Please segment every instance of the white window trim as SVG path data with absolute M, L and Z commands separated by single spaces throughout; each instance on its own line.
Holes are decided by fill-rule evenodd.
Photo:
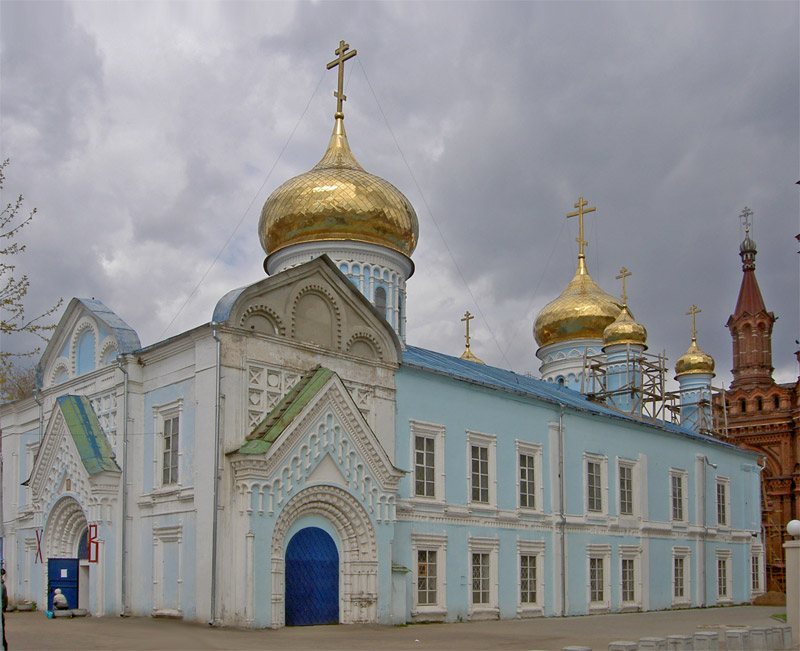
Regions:
M 519 440 L 516 440 L 516 464 L 517 468 L 516 483 L 516 496 L 517 508 L 524 513 L 543 513 L 543 487 L 542 464 L 542 445 L 537 443 L 532 443 Z M 535 507 L 520 506 L 520 494 L 521 468 L 519 462 L 519 457 L 523 454 L 534 457 L 534 471 L 535 475 L 534 482 L 534 491 Z
M 422 503 L 432 503 L 445 504 L 446 499 L 445 492 L 445 479 L 446 475 L 445 460 L 445 426 L 416 420 L 410 420 L 410 460 L 411 476 L 410 499 Z M 435 478 L 434 497 L 420 496 L 416 495 L 416 481 L 415 472 L 416 468 L 415 451 L 416 436 L 434 439 L 434 472 Z
M 161 615 L 174 616 L 182 616 L 182 610 L 180 606 L 183 602 L 182 597 L 183 570 L 182 523 L 174 526 L 154 527 L 152 531 L 153 539 L 153 613 Z M 171 542 L 177 544 L 178 559 L 177 564 L 177 602 L 180 607 L 176 610 L 164 608 L 164 592 L 165 580 L 163 574 L 163 545 Z
M 481 509 L 496 509 L 497 505 L 497 478 L 496 455 L 496 436 L 468 430 L 466 432 L 467 444 L 466 448 L 467 472 L 467 502 L 470 507 Z M 472 479 L 471 456 L 471 449 L 473 445 L 485 447 L 488 451 L 488 502 L 472 501 Z
M 583 455 L 583 485 L 584 511 L 586 519 L 607 519 L 608 513 L 609 494 L 608 479 L 608 459 L 606 456 L 585 452 Z M 588 465 L 590 462 L 595 463 L 599 463 L 601 475 L 601 498 L 602 502 L 600 511 L 593 510 L 589 511 L 589 502 Z
M 587 610 L 590 614 L 601 612 L 606 612 L 610 611 L 610 568 L 611 546 L 607 544 L 588 544 L 586 547 L 586 570 L 587 584 L 586 595 Z M 592 602 L 591 597 L 591 567 L 590 563 L 591 559 L 603 559 L 603 601 L 597 602 Z
M 755 596 L 763 594 L 766 592 L 765 580 L 764 555 L 764 550 L 761 544 L 751 544 L 750 559 L 750 570 L 751 568 L 750 585 L 751 595 Z M 752 572 L 753 562 L 755 558 L 757 561 L 757 568 L 759 583 L 759 589 L 755 590 L 753 588 L 753 576 Z
M 625 458 L 617 457 L 616 486 L 615 494 L 616 498 L 616 512 L 618 517 L 623 518 L 636 518 L 639 514 L 639 501 L 637 493 L 640 484 L 639 479 L 639 466 L 637 461 Z M 621 513 L 621 495 L 620 480 L 622 467 L 630 468 L 631 472 L 631 492 L 632 512 L 628 514 Z
M 731 529 L 731 507 L 730 484 L 730 480 L 729 478 L 717 475 L 714 487 L 714 495 L 715 515 L 717 518 L 717 527 L 720 529 L 727 530 Z M 717 486 L 722 485 L 725 487 L 725 502 L 724 504 L 726 520 L 724 524 L 719 523 L 718 518 L 719 506 L 717 498 Z
M 683 607 L 691 605 L 691 549 L 688 547 L 673 547 L 672 552 L 671 577 L 670 581 L 671 589 L 671 602 L 674 607 Z M 684 562 L 683 573 L 683 597 L 675 597 L 675 576 L 674 572 L 675 566 L 674 559 L 682 558 Z
M 444 620 L 447 613 L 446 588 L 447 584 L 446 577 L 446 564 L 447 536 L 443 535 L 412 533 L 412 573 L 413 577 L 412 604 L 411 617 L 422 620 L 429 619 Z M 437 601 L 436 605 L 419 605 L 417 589 L 418 570 L 417 551 L 433 551 L 437 552 L 437 577 L 436 581 Z
M 527 617 L 540 616 L 544 614 L 544 582 L 545 568 L 544 563 L 545 541 L 537 541 L 517 540 L 517 599 L 518 603 L 517 614 L 521 617 Z M 523 603 L 521 600 L 521 558 L 523 555 L 536 557 L 536 593 L 537 599 L 535 603 Z
M 468 590 L 468 615 L 471 620 L 490 619 L 495 619 L 499 618 L 498 581 L 498 574 L 499 566 L 498 562 L 499 540 L 495 538 L 470 537 L 468 543 L 468 556 L 467 560 L 468 576 L 467 586 Z M 472 575 L 472 553 L 489 553 L 489 604 L 473 604 Z
M 153 468 L 153 490 L 167 491 L 180 489 L 182 485 L 182 469 L 185 446 L 183 408 L 183 397 L 176 400 L 153 407 L 154 429 L 153 447 L 154 451 Z M 178 416 L 178 482 L 164 485 L 163 481 L 164 421 L 175 417 Z
M 674 524 L 688 524 L 688 509 L 689 505 L 688 496 L 688 471 L 675 468 L 670 468 L 669 475 L 668 496 L 669 494 L 669 520 Z M 673 477 L 677 477 L 681 478 L 682 493 L 681 500 L 683 517 L 680 519 L 674 519 L 673 504 Z
M 716 578 L 717 592 L 717 604 L 728 604 L 733 603 L 732 588 L 733 587 L 732 572 L 733 563 L 731 561 L 733 552 L 729 549 L 717 549 L 715 555 L 715 561 L 714 569 Z M 718 565 L 721 560 L 725 563 L 726 573 L 725 571 L 726 592 L 725 596 L 720 596 L 720 589 L 718 575 Z
M 641 557 L 642 551 L 640 547 L 636 545 L 620 545 L 619 550 L 620 564 L 619 562 L 620 610 L 624 612 L 627 611 L 639 610 L 643 609 L 642 598 L 643 591 L 642 586 L 642 570 Z M 634 596 L 633 600 L 623 601 L 622 560 L 633 560 L 634 564 Z

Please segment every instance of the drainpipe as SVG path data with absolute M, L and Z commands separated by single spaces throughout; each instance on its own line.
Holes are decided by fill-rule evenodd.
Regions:
M 707 512 L 707 475 L 706 466 L 710 466 L 716 470 L 718 464 L 712 464 L 706 455 L 703 455 L 702 474 L 702 495 L 701 499 L 702 511 L 703 535 L 702 556 L 702 591 L 703 596 L 702 603 L 703 608 L 708 606 L 707 599 L 707 543 L 708 535 Z
M 41 395 L 41 391 L 38 387 L 33 389 L 33 397 L 39 408 L 39 431 L 38 435 L 39 445 L 40 447 L 43 437 L 43 401 L 40 396 Z
M 559 482 L 560 486 L 559 493 L 560 537 L 561 555 L 560 570 L 561 592 L 561 615 L 566 617 L 566 539 L 565 493 L 564 464 L 564 441 L 563 422 L 565 407 L 562 403 L 560 407 L 558 433 L 559 475 L 560 475 Z
M 121 547 L 122 555 L 120 583 L 121 599 L 120 617 L 125 616 L 126 612 L 127 590 L 127 548 L 128 488 L 128 406 L 129 374 L 123 364 L 123 357 L 118 357 L 117 362 L 118 368 L 123 374 L 123 424 L 122 433 L 123 437 L 122 474 L 122 514 Z
M 217 324 L 212 321 L 212 337 L 216 342 L 216 367 L 215 390 L 215 419 L 214 426 L 215 430 L 214 439 L 214 483 L 213 488 L 212 543 L 211 582 L 211 597 L 209 625 L 214 625 L 216 621 L 216 583 L 217 549 L 218 507 L 218 489 L 220 478 L 219 458 L 220 446 L 220 415 L 221 363 L 221 347 L 222 343 L 217 332 Z

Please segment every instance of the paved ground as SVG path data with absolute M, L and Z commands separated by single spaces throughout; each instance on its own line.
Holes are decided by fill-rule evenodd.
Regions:
M 559 650 L 568 645 L 584 645 L 597 650 L 606 650 L 609 642 L 616 640 L 637 640 L 641 637 L 693 633 L 697 630 L 718 630 L 722 640 L 727 626 L 771 626 L 777 624 L 772 615 L 785 612 L 785 608 L 775 607 L 741 606 L 735 607 L 561 618 L 546 618 L 453 624 L 436 624 L 393 627 L 368 625 L 348 626 L 295 627 L 276 630 L 247 630 L 211 627 L 172 620 L 145 618 L 84 618 L 48 620 L 42 612 L 6 614 L 7 639 L 11 650 L 30 649 L 165 649 L 172 651 L 202 649 L 312 649 L 316 651 L 331 649 L 458 649 L 548 649 Z

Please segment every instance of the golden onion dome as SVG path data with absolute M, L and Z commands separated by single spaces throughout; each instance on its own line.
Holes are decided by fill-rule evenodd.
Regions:
M 410 257 L 416 247 L 419 229 L 417 215 L 407 198 L 389 182 L 365 171 L 356 160 L 349 147 L 341 115 L 337 112 L 334 130 L 326 152 L 314 168 L 287 181 L 274 191 L 264 204 L 259 223 L 259 236 L 264 251 L 269 255 L 290 245 L 307 242 L 330 241 L 356 241 L 381 245 Z
M 686 353 L 679 358 L 675 366 L 676 377 L 689 374 L 714 374 L 715 363 L 712 357 L 700 349 L 696 342 L 696 338 L 692 337 L 692 342 Z
M 622 304 L 619 300 L 603 291 L 591 278 L 586 268 L 584 256 L 579 256 L 579 264 L 574 277 L 560 296 L 546 305 L 538 315 L 534 324 L 534 335 L 539 347 L 554 343 L 576 339 L 602 339 L 605 328 L 616 320 L 622 309 Z
M 604 345 L 627 344 L 646 346 L 647 334 L 645 327 L 634 319 L 627 307 L 624 303 L 622 310 L 615 321 L 605 328 L 603 335 Z

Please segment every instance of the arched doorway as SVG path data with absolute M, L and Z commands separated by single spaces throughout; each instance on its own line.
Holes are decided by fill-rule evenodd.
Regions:
M 79 503 L 71 497 L 67 496 L 59 500 L 51 511 L 45 530 L 44 539 L 47 564 L 47 608 L 52 611 L 52 599 L 55 588 L 59 588 L 66 597 L 70 608 L 87 607 L 89 595 L 88 550 L 88 524 L 84 513 Z
M 317 527 L 307 527 L 297 532 L 290 540 L 285 554 L 285 624 L 291 626 L 334 624 L 339 623 L 339 555 L 334 541 L 328 533 Z

